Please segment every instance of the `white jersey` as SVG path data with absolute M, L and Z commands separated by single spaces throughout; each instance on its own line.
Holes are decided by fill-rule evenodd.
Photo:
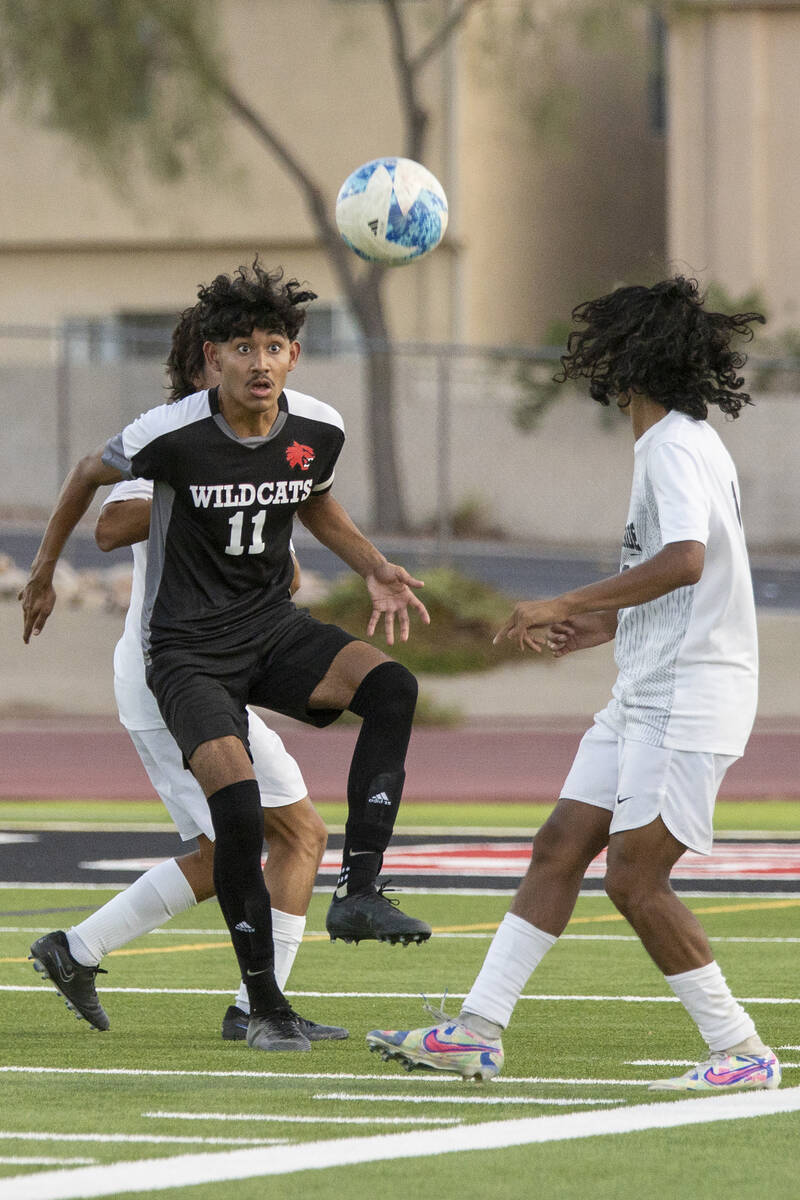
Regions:
M 130 602 L 126 616 L 123 633 L 116 645 L 113 658 L 115 696 L 121 723 L 127 730 L 151 730 L 165 726 L 155 698 L 146 683 L 142 639 L 141 617 L 145 594 L 148 543 L 144 541 L 132 544 L 133 566 Z M 112 503 L 138 499 L 152 501 L 154 482 L 144 479 L 123 480 L 115 485 L 105 498 L 102 507 Z
M 131 546 L 133 557 L 133 571 L 130 602 L 126 616 L 123 633 L 116 645 L 114 653 L 114 683 L 120 721 L 129 730 L 156 729 L 164 725 L 156 700 L 146 683 L 141 634 L 141 620 L 147 563 L 147 542 L 139 542 Z M 153 483 L 145 478 L 119 482 L 106 496 L 103 507 L 110 503 L 140 499 L 152 501 Z
M 622 571 L 650 559 L 669 543 L 690 540 L 705 544 L 705 562 L 701 579 L 647 603 L 620 610 L 614 651 L 619 673 L 608 708 L 599 716 L 626 738 L 668 748 L 738 756 L 743 753 L 756 713 L 758 662 L 756 615 L 751 576 L 742 526 L 737 475 L 733 461 L 716 432 L 706 423 L 672 410 L 636 440 L 632 492 L 621 558 Z
M 134 564 L 130 602 L 122 636 L 114 649 L 114 688 L 121 723 L 127 728 L 151 782 L 170 814 L 183 840 L 190 840 L 202 834 L 213 842 L 215 835 L 207 802 L 195 778 L 185 769 L 180 750 L 166 727 L 155 699 L 146 682 L 141 632 L 141 613 L 144 600 L 147 563 L 147 541 L 132 545 Z M 277 808 L 296 803 L 308 794 L 299 766 L 285 748 L 280 738 L 252 710 L 248 710 L 248 736 L 262 807 Z M 118 483 L 106 497 L 104 504 L 135 499 L 152 500 L 153 483 L 142 478 Z

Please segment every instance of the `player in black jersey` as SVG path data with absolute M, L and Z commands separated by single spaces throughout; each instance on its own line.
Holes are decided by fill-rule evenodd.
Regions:
M 331 938 L 423 941 L 431 927 L 398 911 L 375 885 L 400 801 L 417 688 L 413 675 L 373 646 L 297 610 L 287 596 L 292 570 L 289 542 L 294 513 L 312 533 L 365 579 L 374 607 L 366 630 L 370 637 L 382 619 L 391 646 L 397 619 L 402 640 L 408 638 L 410 607 L 427 623 L 428 614 L 412 589 L 423 586 L 400 567 L 389 563 L 359 531 L 330 491 L 344 433 L 340 416 L 329 406 L 283 387 L 300 354 L 296 337 L 313 294 L 254 264 L 199 290 L 205 355 L 221 376 L 220 386 L 146 413 L 72 471 L 49 522 L 24 595 L 25 640 L 42 629 L 53 603 L 47 587 L 38 585 L 99 486 L 137 475 L 155 480 L 143 630 L 149 682 L 165 720 L 208 799 L 216 838 L 214 869 L 216 890 L 252 1001 L 247 1044 L 264 1050 L 310 1048 L 274 979 L 269 900 L 260 867 L 263 827 L 259 796 L 247 748 L 246 702 L 261 705 L 321 727 L 348 708 L 363 718 L 348 780 L 348 817 L 342 870 L 326 921 Z

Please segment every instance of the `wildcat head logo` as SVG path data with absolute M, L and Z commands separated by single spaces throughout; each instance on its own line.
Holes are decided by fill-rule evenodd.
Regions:
M 313 449 L 309 446 L 301 444 L 296 441 L 287 447 L 286 452 L 286 457 L 287 461 L 292 468 L 300 467 L 301 470 L 307 471 L 310 465 L 314 461 L 315 455 Z

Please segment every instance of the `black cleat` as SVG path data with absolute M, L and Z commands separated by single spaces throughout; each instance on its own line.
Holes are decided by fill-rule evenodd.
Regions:
M 298 1022 L 300 1030 L 310 1042 L 329 1040 L 341 1040 L 349 1037 L 349 1031 L 345 1028 L 320 1024 L 300 1016 L 292 1011 Z M 222 1040 L 242 1041 L 246 1039 L 249 1020 L 249 1015 L 236 1006 L 229 1006 L 223 1019 L 222 1026 Z
M 266 1051 L 307 1051 L 311 1049 L 311 1043 L 300 1028 L 298 1016 L 288 1007 L 275 1010 L 260 1017 L 249 1017 L 246 1038 L 249 1048 Z
M 399 901 L 387 898 L 384 893 L 388 881 L 379 887 L 350 894 L 340 899 L 334 894 L 326 918 L 326 927 L 332 942 L 339 938 L 348 943 L 364 940 L 376 940 L 407 945 L 411 942 L 421 943 L 431 938 L 432 928 L 425 922 L 407 915 L 399 909 Z
M 32 944 L 29 957 L 33 961 L 34 969 L 52 982 L 58 993 L 64 998 L 67 1008 L 74 1012 L 77 1018 L 87 1020 L 92 1027 L 102 1031 L 108 1030 L 110 1026 L 108 1016 L 100 1004 L 95 987 L 95 978 L 98 973 L 107 973 L 101 968 L 81 965 L 71 956 L 65 932 L 58 930 L 45 935 Z

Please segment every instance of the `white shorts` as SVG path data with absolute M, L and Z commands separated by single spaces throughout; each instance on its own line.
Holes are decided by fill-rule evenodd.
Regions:
M 713 814 L 716 797 L 726 770 L 736 760 L 736 756 L 664 748 L 626 739 L 605 724 L 596 722 L 584 736 L 560 794 L 562 798 L 577 800 L 613 812 L 609 834 L 643 827 L 659 817 L 673 836 L 689 849 L 702 854 L 710 854 L 713 841 Z
M 206 798 L 191 772 L 184 768 L 181 751 L 165 726 L 151 729 L 128 731 L 152 784 L 169 812 L 182 840 L 190 840 L 202 833 L 213 842 L 215 836 Z M 255 774 L 260 790 L 262 807 L 275 808 L 298 802 L 307 795 L 307 789 L 297 763 L 286 750 L 279 736 L 249 709 L 249 739 Z

